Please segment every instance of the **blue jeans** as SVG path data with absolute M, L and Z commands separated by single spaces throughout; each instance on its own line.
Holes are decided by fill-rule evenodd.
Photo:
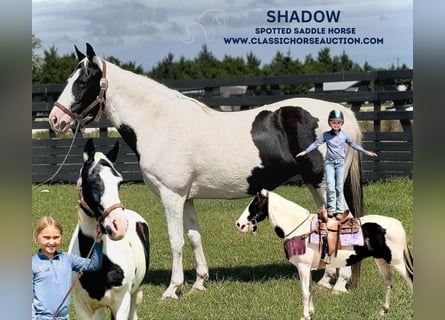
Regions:
M 329 160 L 327 158 L 324 163 L 324 167 L 326 182 L 326 193 L 327 209 L 328 211 L 343 212 L 344 210 L 343 202 L 344 196 L 343 190 L 344 170 L 344 159 Z

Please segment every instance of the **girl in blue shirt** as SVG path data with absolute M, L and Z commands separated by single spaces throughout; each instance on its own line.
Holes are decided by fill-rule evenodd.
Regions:
M 328 122 L 331 130 L 325 132 L 315 141 L 304 150 L 296 155 L 296 157 L 304 156 L 306 154 L 318 148 L 321 144 L 326 143 L 327 149 L 324 163 L 324 167 L 326 182 L 326 198 L 328 215 L 332 217 L 335 213 L 340 214 L 344 212 L 343 199 L 344 160 L 345 158 L 345 144 L 360 152 L 367 154 L 368 156 L 377 157 L 376 153 L 366 150 L 362 147 L 354 143 L 351 139 L 345 132 L 341 131 L 341 128 L 344 122 L 344 117 L 342 112 L 338 110 L 333 110 L 329 113 Z
M 72 275 L 71 271 L 94 271 L 100 269 L 102 264 L 102 256 L 103 244 L 101 239 L 102 235 L 99 224 L 97 228 L 97 235 L 90 260 L 79 256 L 64 252 L 58 252 L 57 250 L 61 244 L 63 230 L 61 224 L 56 218 L 49 216 L 45 216 L 37 222 L 34 237 L 40 248 L 36 254 L 32 257 L 32 283 L 33 289 L 32 320 L 52 320 L 57 309 L 63 300 L 71 285 L 72 281 Z M 69 304 L 69 296 L 65 301 L 54 319 L 69 320 L 68 308 Z

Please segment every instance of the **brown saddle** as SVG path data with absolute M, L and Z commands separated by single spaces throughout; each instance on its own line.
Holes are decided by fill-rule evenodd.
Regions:
M 340 234 L 353 234 L 359 232 L 360 228 L 360 223 L 359 219 L 350 217 L 350 213 L 347 209 L 343 213 L 339 214 L 332 218 L 329 217 L 325 208 L 323 206 L 318 213 L 318 221 L 316 230 L 313 231 L 320 236 L 319 246 L 320 244 L 320 249 L 323 249 L 321 256 L 323 258 L 326 254 L 329 258 L 333 253 L 336 257 L 338 249 L 341 247 L 340 238 Z

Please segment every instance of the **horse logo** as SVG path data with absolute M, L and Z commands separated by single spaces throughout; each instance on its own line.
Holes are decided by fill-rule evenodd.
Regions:
M 187 36 L 182 41 L 189 44 L 195 42 L 195 29 L 202 33 L 207 41 L 211 41 L 215 40 L 215 33 L 214 29 L 223 28 L 227 27 L 226 26 L 225 11 L 220 9 L 208 9 L 201 13 L 195 21 L 188 23 L 185 29 Z

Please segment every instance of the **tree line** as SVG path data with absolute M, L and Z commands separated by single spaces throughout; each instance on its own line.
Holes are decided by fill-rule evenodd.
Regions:
M 104 57 L 104 59 L 119 66 L 124 69 L 147 76 L 159 81 L 165 80 L 182 79 L 232 78 L 243 77 L 297 75 L 305 74 L 372 71 L 377 70 L 366 62 L 361 66 L 350 59 L 346 52 L 336 56 L 332 56 L 329 48 L 321 48 L 316 57 L 308 54 L 303 61 L 291 57 L 290 52 L 284 53 L 277 51 L 269 63 L 261 64 L 261 60 L 250 51 L 245 57 L 237 57 L 226 55 L 220 61 L 204 44 L 195 58 L 189 59 L 182 56 L 177 60 L 172 52 L 155 65 L 151 70 L 144 70 L 142 65 L 133 62 L 123 62 L 113 56 Z M 41 54 L 38 53 L 42 46 L 40 39 L 32 34 L 32 84 L 47 83 L 64 83 L 71 73 L 78 62 L 74 52 L 60 56 L 57 52 L 57 48 L 53 46 Z M 391 64 L 389 70 L 409 68 L 404 64 L 398 68 Z

